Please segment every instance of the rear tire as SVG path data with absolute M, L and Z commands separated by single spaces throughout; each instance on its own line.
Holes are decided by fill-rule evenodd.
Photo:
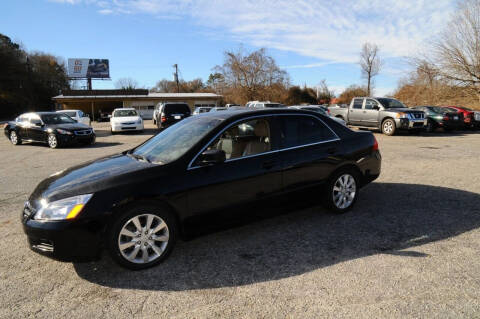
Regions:
M 359 191 L 360 181 L 359 175 L 357 171 L 348 167 L 347 169 L 343 169 L 337 172 L 330 177 L 325 188 L 325 192 L 324 196 L 325 206 L 331 211 L 338 214 L 345 213 L 353 207 L 357 199 Z
M 107 234 L 107 248 L 112 258 L 121 266 L 133 270 L 139 270 L 149 268 L 155 266 L 169 256 L 175 244 L 177 227 L 175 216 L 169 210 L 157 205 L 149 204 L 140 204 L 136 205 L 130 205 L 112 224 Z
M 382 133 L 389 136 L 393 136 L 395 134 L 396 130 L 396 125 L 394 120 L 392 119 L 387 119 L 382 122 L 382 128 L 381 126 L 382 132 Z
M 9 135 L 9 138 L 12 144 L 15 145 L 19 145 L 23 142 L 22 141 L 20 137 L 16 132 L 12 130 Z

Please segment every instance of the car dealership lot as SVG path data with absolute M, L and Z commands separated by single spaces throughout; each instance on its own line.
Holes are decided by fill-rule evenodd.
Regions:
M 406 134 L 392 137 L 376 134 L 383 157 L 382 173 L 379 179 L 362 190 L 355 208 L 347 214 L 338 216 L 329 214 L 320 206 L 305 208 L 275 217 L 203 236 L 187 242 L 180 242 L 168 259 L 157 267 L 135 273 L 118 267 L 105 255 L 101 261 L 85 263 L 60 263 L 29 251 L 19 219 L 23 203 L 39 181 L 57 171 L 88 160 L 122 151 L 140 143 L 156 132 L 147 120 L 145 132 L 111 136 L 108 123 L 93 123 L 97 133 L 97 142 L 94 146 L 51 149 L 44 145 L 30 145 L 12 146 L 5 137 L 0 139 L 0 177 L 0 228 L 2 257 L 0 261 L 0 317 L 48 317 L 69 315 L 75 317 L 119 317 L 137 315 L 147 317 L 255 317 L 317 317 L 321 316 L 406 317 L 472 317 L 480 313 L 480 138 L 480 132 L 439 133 L 416 136 Z

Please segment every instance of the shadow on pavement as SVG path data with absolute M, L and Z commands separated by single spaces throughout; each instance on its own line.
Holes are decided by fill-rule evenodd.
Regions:
M 151 290 L 178 291 L 244 285 L 295 276 L 338 263 L 375 254 L 390 254 L 405 258 L 421 258 L 428 255 L 415 250 L 417 246 L 449 238 L 480 227 L 480 194 L 447 188 L 424 185 L 387 183 L 373 183 L 361 190 L 360 197 L 354 209 L 348 213 L 341 215 L 328 214 L 322 207 L 315 206 L 289 213 L 279 212 L 276 216 L 224 231 L 208 234 L 187 242 L 179 242 L 170 257 L 154 268 L 135 272 L 120 268 L 107 256 L 96 262 L 74 264 L 74 268 L 80 277 L 90 282 L 109 287 Z

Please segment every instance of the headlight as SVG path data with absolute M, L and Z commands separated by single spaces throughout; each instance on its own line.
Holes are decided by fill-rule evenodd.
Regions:
M 432 116 L 436 119 L 441 119 L 439 120 L 443 119 L 443 116 L 442 115 L 434 115 L 436 116 Z
M 72 132 L 61 129 L 56 129 L 57 132 L 61 134 L 70 135 L 72 135 Z
M 59 220 L 72 219 L 76 217 L 82 210 L 84 206 L 89 200 L 93 194 L 83 194 L 85 195 L 80 195 L 63 199 L 49 203 L 44 200 L 41 201 L 41 208 L 35 213 L 34 218 L 36 220 Z
M 142 119 L 140 119 L 135 123 L 140 124 L 142 123 Z
M 402 112 L 400 112 L 396 114 L 396 118 L 409 118 L 409 117 L 408 113 Z

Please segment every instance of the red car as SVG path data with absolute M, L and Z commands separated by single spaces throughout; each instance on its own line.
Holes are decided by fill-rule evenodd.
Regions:
M 460 106 L 448 106 L 448 108 L 452 109 L 458 112 L 463 114 L 465 127 L 470 128 L 480 128 L 480 111 L 475 111 L 469 108 Z

